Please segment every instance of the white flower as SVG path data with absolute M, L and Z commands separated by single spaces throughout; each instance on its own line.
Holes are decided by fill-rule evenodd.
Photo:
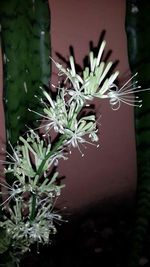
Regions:
M 40 113 L 30 109 L 27 109 L 30 111 L 41 117 L 43 122 L 41 126 L 35 130 L 44 128 L 45 134 L 42 136 L 49 134 L 50 130 L 53 128 L 56 133 L 60 133 L 63 134 L 63 130 L 64 128 L 67 124 L 67 112 L 66 105 L 64 97 L 64 92 L 63 88 L 61 88 L 56 98 L 56 100 L 52 100 L 51 96 L 44 90 L 43 89 L 43 94 L 46 99 L 48 103 L 47 104 L 44 100 L 40 100 L 43 105 L 44 103 L 43 114 Z
M 12 147 L 13 154 L 12 156 L 8 153 L 10 160 L 8 161 L 3 161 L 3 164 L 7 165 L 6 166 L 4 171 L 6 172 L 4 173 L 13 173 L 15 177 L 19 180 L 20 183 L 25 184 L 25 181 L 26 177 L 32 178 L 36 177 L 36 174 L 41 165 L 41 163 L 45 160 L 46 156 L 47 158 L 44 165 L 42 169 L 42 175 L 46 176 L 49 171 L 50 167 L 54 164 L 55 166 L 60 158 L 66 159 L 66 156 L 65 156 L 61 147 L 55 151 L 51 153 L 51 144 L 50 142 L 40 138 L 38 134 L 36 134 L 33 130 L 29 130 L 31 131 L 27 134 L 27 139 L 21 136 L 20 137 L 19 139 L 20 141 L 15 148 Z
M 113 64 L 114 63 L 110 62 L 107 64 L 102 61 L 101 63 L 101 59 L 106 43 L 104 40 L 101 45 L 99 50 L 98 55 L 95 59 L 94 57 L 94 53 L 91 51 L 89 56 L 90 58 L 90 70 L 87 66 L 83 72 L 83 74 L 85 94 L 90 95 L 94 97 L 98 97 L 99 95 L 103 95 L 107 89 L 111 86 L 117 77 L 119 73 L 118 71 L 117 71 L 108 78 L 106 78 L 107 75 Z
M 72 101 L 76 101 L 78 105 L 82 107 L 85 103 L 85 102 L 93 99 L 93 96 L 89 94 L 85 94 L 84 90 L 85 86 L 84 84 L 82 87 L 77 89 L 75 88 L 70 89 L 69 88 L 68 93 L 70 97 L 70 98 L 68 102 L 69 105 Z
M 13 153 L 12 156 L 9 152 L 5 152 L 7 153 L 7 156 L 5 157 L 9 158 L 9 161 L 3 161 L 3 164 L 6 166 L 4 170 L 5 173 L 15 173 L 13 174 L 17 177 L 20 176 L 24 181 L 25 176 L 27 176 L 34 177 L 35 173 L 32 167 L 31 160 L 30 162 L 29 152 L 27 148 L 27 147 L 19 145 L 18 143 L 14 149 L 12 146 L 9 141 L 9 143 L 10 145 Z
M 40 138 L 38 134 L 37 134 L 32 130 L 31 129 L 30 134 L 27 135 L 27 141 L 25 138 L 21 137 L 20 136 L 20 140 L 29 151 L 32 156 L 31 155 L 32 162 L 35 166 L 36 171 L 35 174 L 36 176 L 36 173 L 39 169 L 43 161 L 46 159 L 45 163 L 42 169 L 42 175 L 43 173 L 46 178 L 48 172 L 50 168 L 53 164 L 55 165 L 57 164 L 59 159 L 64 158 L 62 159 L 66 159 L 66 158 L 63 153 L 62 147 L 56 150 L 58 151 L 51 152 L 51 144 L 49 140 L 48 139 L 48 143 L 45 139 Z M 48 156 L 49 154 L 49 158 Z
M 62 90 L 61 89 L 59 93 L 57 96 L 56 101 L 52 101 L 52 100 L 49 94 L 45 91 L 43 91 L 43 93 L 47 99 L 49 103 L 49 107 L 48 105 L 43 109 L 45 116 L 42 117 L 45 118 L 46 122 L 45 127 L 46 131 L 48 131 L 52 128 L 54 128 L 55 131 L 63 134 L 64 126 L 65 128 L 68 122 L 67 119 L 67 112 L 66 105 L 64 97 L 64 91 Z
M 4 206 L 5 204 L 6 203 L 13 199 L 14 199 L 22 193 L 22 188 L 20 188 L 20 183 L 17 181 L 15 181 L 11 187 L 8 183 L 4 182 L 6 183 L 0 183 L 1 187 L 3 187 L 7 189 L 7 192 L 6 193 L 0 192 L 1 196 L 2 195 L 6 194 L 8 196 L 0 205 L 0 206 Z
M 5 228 L 9 237 L 10 238 L 14 240 L 22 240 L 27 241 L 27 245 L 28 247 L 35 242 L 46 244 L 48 244 L 50 241 L 50 235 L 56 233 L 56 228 L 51 219 L 50 223 L 48 219 L 43 219 L 39 221 L 35 221 L 31 223 L 27 220 L 26 222 L 21 219 L 17 221 L 15 220 L 9 219 L 4 222 L 0 224 L 1 227 Z
M 129 105 L 129 106 L 140 107 L 142 106 L 142 100 L 140 100 L 138 96 L 135 96 L 135 94 L 143 91 L 150 90 L 150 88 L 146 89 L 141 89 L 141 86 L 137 86 L 138 81 L 131 83 L 131 80 L 137 76 L 137 73 L 133 76 L 120 88 L 114 84 L 113 83 L 101 98 L 106 98 L 110 99 L 110 105 L 111 105 L 113 110 L 118 110 L 120 107 L 122 102 L 123 103 Z
M 31 131 L 27 134 L 27 141 L 25 138 L 21 137 L 19 138 L 22 143 L 23 143 L 27 151 L 28 149 L 28 155 L 29 153 L 32 155 L 32 159 L 33 163 L 31 164 L 34 164 L 36 168 L 36 172 L 41 164 L 41 163 L 50 152 L 51 150 L 51 143 L 46 144 L 46 142 L 45 140 L 40 138 L 38 134 L 36 134 L 33 130 L 29 130 Z M 46 162 L 43 171 L 45 172 L 50 166 L 50 157 Z
M 56 62 L 51 58 L 51 59 L 59 70 L 58 76 L 59 74 L 59 76 L 64 75 L 67 77 L 72 84 L 75 89 L 79 89 L 81 83 L 82 85 L 84 81 L 83 80 L 80 75 L 77 74 L 75 68 L 74 58 L 71 55 L 69 59 L 70 63 L 71 69 L 67 68 L 66 69 L 60 64 Z
M 45 130 L 48 131 L 52 128 L 53 128 L 55 132 L 63 134 L 64 133 L 64 129 L 68 124 L 68 123 L 67 105 L 64 98 L 64 92 L 62 89 L 57 96 L 56 101 L 52 101 L 51 97 L 50 96 L 47 92 L 43 91 L 43 93 L 47 99 L 49 103 L 43 110 L 46 115 L 47 116 L 43 116 L 46 121 L 45 124 Z
M 84 71 L 83 72 L 82 77 L 77 74 L 75 68 L 74 58 L 71 55 L 70 59 L 70 63 L 71 69 L 68 68 L 66 69 L 61 65 L 53 60 L 53 61 L 61 73 L 62 74 L 66 75 L 67 79 L 71 82 L 71 86 L 72 87 L 67 90 L 69 97 L 70 95 L 69 103 L 73 102 L 71 101 L 75 101 L 81 106 L 83 106 L 87 100 L 91 100 L 95 97 L 97 97 L 101 98 L 106 91 L 111 87 L 120 72 L 117 71 L 108 78 L 106 78 L 110 69 L 111 68 L 113 63 L 109 61 L 108 65 L 103 62 L 101 62 L 101 58 L 105 47 L 106 42 L 104 41 L 103 41 L 100 47 L 97 57 L 94 58 L 94 53 L 91 51 L 89 55 L 90 63 L 90 67 L 86 67 Z
M 84 153 L 83 155 L 80 149 L 79 144 L 79 143 L 83 144 L 84 143 L 92 143 L 87 140 L 86 141 L 87 134 L 91 141 L 96 141 L 97 143 L 98 139 L 96 126 L 95 117 L 94 115 L 90 115 L 92 116 L 83 117 L 78 121 L 76 117 L 74 117 L 70 126 L 70 128 L 66 129 L 65 128 L 66 141 L 63 143 L 66 145 L 71 145 L 78 148 L 82 155 L 83 157 Z

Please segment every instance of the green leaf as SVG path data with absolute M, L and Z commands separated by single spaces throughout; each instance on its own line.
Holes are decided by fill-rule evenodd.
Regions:
M 4 229 L 0 228 L 0 254 L 2 254 L 8 250 L 10 244 L 10 240 L 8 236 L 6 235 L 6 231 Z
M 40 86 L 49 86 L 50 72 L 50 63 L 49 59 L 50 53 L 50 36 L 49 32 L 50 16 L 49 8 L 47 0 L 37 0 L 33 1 L 29 0 L 24 1 L 14 0 L 10 0 L 9 3 L 4 0 L 0 0 L 0 7 L 1 39 L 2 45 L 4 78 L 4 92 L 3 90 L 4 99 L 5 117 L 7 133 L 7 139 L 10 139 L 11 143 L 15 144 L 20 134 L 21 134 L 26 130 L 25 125 L 31 127 L 37 118 L 35 114 L 28 111 L 28 108 L 32 109 L 36 111 L 40 109 L 39 104 L 39 99 L 42 93 Z
M 150 218 L 149 208 L 150 204 L 150 193 L 146 192 L 146 188 L 150 188 L 150 121 L 150 92 L 144 92 L 139 94 L 143 101 L 143 105 L 141 109 L 135 109 L 135 125 L 136 131 L 137 153 L 138 180 L 137 189 L 137 197 L 136 220 L 133 232 L 133 240 L 130 258 L 129 261 L 129 266 L 137 267 L 139 260 L 145 237 Z M 149 13 L 150 9 L 150 1 L 144 0 L 126 0 L 126 26 L 128 49 L 129 62 L 131 70 L 133 74 L 138 72 L 138 80 L 143 89 L 150 87 L 150 35 L 149 33 L 150 17 Z

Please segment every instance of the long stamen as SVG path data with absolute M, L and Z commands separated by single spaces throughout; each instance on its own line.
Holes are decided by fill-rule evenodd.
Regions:
M 12 189 L 8 184 L 8 186 L 2 183 L 0 183 L 0 185 L 6 188 L 7 189 Z
M 124 85 L 119 89 L 122 90 L 132 79 L 138 75 L 138 73 L 135 73 Z
M 141 88 L 140 90 L 141 86 L 136 86 L 138 87 L 127 89 L 129 90 L 122 91 L 118 91 L 119 96 L 120 95 L 133 94 L 139 92 L 141 92 Z
M 121 102 L 130 106 L 141 107 L 142 105 L 142 100 L 139 99 L 139 97 L 134 95 L 134 94 L 143 92 L 148 91 L 150 90 L 150 88 L 142 89 L 141 90 L 141 86 L 137 86 L 135 85 L 139 82 L 137 81 L 136 81 L 133 83 L 129 84 L 134 77 L 137 76 L 137 73 L 131 77 L 120 89 L 114 84 L 113 83 L 111 87 L 110 85 L 109 93 L 108 91 L 107 97 L 110 98 L 110 103 L 112 106 L 114 110 L 118 110 L 121 104 Z M 112 89 L 115 88 L 115 90 Z M 118 105 L 117 107 L 115 106 Z
M 10 164 L 14 165 L 15 163 L 16 162 L 7 161 L 3 160 L 0 160 L 0 163 L 9 165 Z
M 7 203 L 12 197 L 12 195 L 10 195 L 7 199 L 0 204 L 0 207 Z
M 130 106 L 137 107 L 142 107 L 142 104 L 136 104 L 135 102 L 131 103 L 129 101 L 125 101 L 125 99 L 123 98 L 121 98 L 121 101 L 126 104 Z M 140 101 L 139 103 L 141 103 Z
M 46 102 L 41 98 L 36 95 L 33 96 L 39 100 L 39 102 L 40 102 L 47 108 L 49 108 Z
M 46 119 L 50 119 L 48 117 L 43 114 L 40 113 L 30 109 L 29 107 L 28 110 L 30 112 L 32 112 L 41 117 Z
M 127 94 L 126 92 L 121 95 L 129 94 L 142 92 L 146 91 L 150 91 L 150 88 L 145 89 L 141 89 L 137 90 L 134 91 L 134 88 L 132 89 L 128 91 L 127 90 Z M 142 87 L 139 87 L 141 86 L 137 87 L 137 89 Z
M 128 88 L 132 88 L 133 90 L 138 87 L 142 87 L 141 86 L 137 86 L 138 82 L 139 81 L 134 81 L 136 82 L 132 83 L 127 86 L 123 88 L 121 88 L 117 91 L 122 92 L 127 91 Z
M 10 141 L 8 141 L 8 143 L 10 146 L 14 154 L 17 161 L 19 161 L 19 158 L 17 154 Z M 11 156 L 12 155 L 7 152 L 8 155 L 12 157 L 10 158 L 14 158 Z

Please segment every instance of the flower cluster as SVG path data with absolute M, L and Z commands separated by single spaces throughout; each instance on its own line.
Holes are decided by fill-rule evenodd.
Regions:
M 141 86 L 138 86 L 135 80 L 137 73 L 136 73 L 120 88 L 114 83 L 119 74 L 119 71 L 116 71 L 112 74 L 110 74 L 111 68 L 114 62 L 110 62 L 107 64 L 101 60 L 102 56 L 106 43 L 107 42 L 103 41 L 100 47 L 97 57 L 94 57 L 94 53 L 91 51 L 89 55 L 89 67 L 85 68 L 80 76 L 76 73 L 74 59 L 71 55 L 70 60 L 70 64 L 71 68 L 66 69 L 60 64 L 56 62 L 52 59 L 56 66 L 59 70 L 59 75 L 65 75 L 70 82 L 72 86 L 68 91 L 70 98 L 69 103 L 74 99 L 78 104 L 83 105 L 89 100 L 93 100 L 94 98 L 105 99 L 109 99 L 111 105 L 113 110 L 118 110 L 122 103 L 126 104 L 130 106 L 134 106 L 141 107 L 142 105 L 142 100 L 140 100 L 138 96 L 136 98 L 134 94 L 144 91 L 150 90 L 149 88 L 145 89 L 141 89 Z
M 0 227 L 5 229 L 7 234 L 12 240 L 12 242 L 17 240 L 18 242 L 24 240 L 23 252 L 28 249 L 32 243 L 36 242 L 45 244 L 50 242 L 50 235 L 56 233 L 56 228 L 55 223 L 57 220 L 61 221 L 61 216 L 53 211 L 55 202 L 60 194 L 63 185 L 58 185 L 57 180 L 58 176 L 58 172 L 56 172 L 52 175 L 50 175 L 50 170 L 55 161 L 65 157 L 60 150 L 54 151 L 53 150 L 50 142 L 42 138 L 32 130 L 27 133 L 26 140 L 23 136 L 19 138 L 19 142 L 14 149 L 10 144 L 13 154 L 8 153 L 7 156 L 8 161 L 6 161 L 7 165 L 4 170 L 4 172 L 13 174 L 15 180 L 11 185 L 7 183 L 0 184 L 7 189 L 8 196 L 2 204 L 5 208 L 4 217 L 0 223 Z M 5 204 L 10 204 L 9 208 Z
M 55 203 L 61 192 L 63 185 L 58 184 L 58 173 L 53 171 L 53 167 L 57 165 L 60 159 L 67 159 L 68 153 L 72 147 L 77 149 L 84 155 L 81 150 L 80 145 L 89 144 L 94 144 L 99 141 L 96 117 L 94 114 L 90 103 L 94 98 L 103 99 L 109 99 L 112 109 L 117 110 L 123 102 L 131 106 L 141 106 L 141 101 L 132 94 L 143 90 L 134 83 L 132 89 L 131 82 L 135 75 L 120 88 L 114 83 L 119 73 L 117 70 L 112 75 L 110 73 L 113 62 L 106 64 L 101 60 L 105 45 L 105 41 L 103 41 L 99 50 L 97 57 L 94 57 L 94 53 L 90 51 L 89 60 L 89 67 L 86 67 L 80 75 L 76 72 L 74 58 L 70 56 L 70 68 L 64 68 L 61 64 L 57 63 L 52 59 L 59 71 L 58 75 L 66 77 L 63 86 L 59 87 L 55 100 L 43 88 L 43 99 L 41 101 L 43 105 L 43 112 L 39 113 L 35 111 L 30 110 L 42 118 L 42 126 L 38 127 L 44 131 L 40 135 L 36 129 L 28 131 L 25 136 L 20 136 L 17 145 L 13 148 L 9 141 L 11 151 L 7 153 L 6 158 L 7 160 L 3 162 L 5 166 L 4 171 L 6 175 L 8 173 L 13 175 L 14 182 L 10 184 L 6 183 L 0 183 L 1 187 L 5 187 L 9 196 L 5 198 L 2 204 L 4 213 L 3 219 L 0 223 L 0 227 L 6 230 L 7 234 L 14 244 L 22 243 L 22 252 L 26 251 L 32 243 L 36 242 L 45 244 L 50 242 L 50 235 L 56 233 L 56 227 L 55 223 L 62 220 L 61 215 L 54 211 Z M 57 136 L 56 142 L 52 141 L 51 134 L 52 130 Z

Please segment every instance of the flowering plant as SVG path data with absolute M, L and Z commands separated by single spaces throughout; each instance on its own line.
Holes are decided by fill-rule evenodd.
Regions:
M 80 76 L 76 71 L 74 59 L 71 55 L 70 60 L 70 68 L 65 68 L 60 64 L 52 60 L 58 69 L 58 75 L 66 78 L 62 86 L 57 87 L 57 94 L 55 100 L 42 88 L 43 98 L 38 100 L 43 104 L 43 112 L 39 113 L 30 109 L 30 111 L 35 113 L 42 119 L 41 132 L 37 129 L 30 129 L 23 137 L 21 135 L 15 148 L 9 143 L 12 153 L 7 152 L 6 156 L 7 160 L 2 163 L 5 165 L 4 174 L 12 173 L 15 179 L 11 184 L 6 181 L 0 183 L 2 190 L 7 188 L 7 195 L 2 204 L 3 215 L 0 222 L 0 228 L 4 229 L 8 240 L 13 247 L 14 251 L 19 250 L 23 253 L 29 249 L 31 244 L 35 242 L 45 244 L 49 243 L 51 239 L 51 234 L 56 234 L 56 222 L 63 220 L 60 214 L 54 210 L 56 201 L 59 196 L 64 185 L 59 184 L 58 173 L 52 168 L 57 165 L 60 159 L 67 159 L 71 147 L 78 149 L 83 157 L 81 147 L 87 143 L 93 144 L 97 147 L 99 146 L 98 141 L 99 139 L 96 118 L 95 114 L 89 114 L 89 110 L 92 111 L 91 101 L 95 98 L 102 99 L 108 99 L 113 110 L 118 110 L 122 102 L 131 106 L 141 106 L 141 101 L 132 94 L 141 91 L 140 86 L 136 86 L 136 82 L 131 86 L 130 82 L 136 74 L 120 88 L 116 85 L 115 81 L 119 74 L 118 70 L 111 74 L 110 73 L 113 62 L 106 64 L 101 60 L 105 45 L 105 41 L 103 41 L 100 47 L 97 57 L 91 51 L 89 55 L 89 67 L 86 67 Z M 56 138 L 54 141 L 51 135 L 52 131 L 55 133 Z

